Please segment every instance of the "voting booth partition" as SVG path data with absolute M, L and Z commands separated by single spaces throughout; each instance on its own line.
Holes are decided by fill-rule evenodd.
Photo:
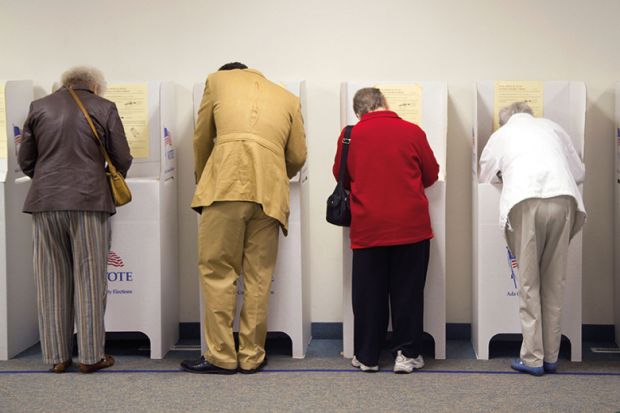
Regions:
M 447 86 L 446 82 L 428 81 L 406 82 L 342 83 L 341 88 L 341 126 L 356 124 L 357 119 L 353 110 L 353 97 L 358 90 L 365 87 L 378 87 L 386 97 L 389 107 L 402 118 L 417 124 L 424 130 L 434 154 L 440 166 L 439 180 L 425 190 L 429 203 L 429 209 L 434 236 L 431 241 L 430 256 L 424 295 L 424 331 L 434 338 L 435 359 L 446 359 L 446 296 L 445 292 L 446 222 L 446 153 L 447 131 Z M 352 358 L 354 354 L 353 343 L 354 326 L 351 283 L 352 279 L 352 252 L 350 248 L 349 227 L 343 230 L 343 357 Z M 336 141 L 334 136 L 334 150 Z M 350 144 L 354 145 L 353 138 Z
M 287 334 L 292 342 L 292 358 L 304 358 L 311 336 L 310 303 L 310 282 L 307 269 L 309 261 L 307 256 L 309 227 L 308 217 L 309 203 L 309 194 L 307 166 L 304 166 L 299 174 L 290 180 L 290 212 L 288 228 L 288 234 L 285 238 L 280 232 L 277 260 L 272 282 L 267 327 L 269 332 L 281 332 Z M 305 82 L 292 81 L 290 82 L 276 82 L 300 98 L 302 105 L 302 113 L 305 119 L 304 99 L 305 91 Z M 239 316 L 243 295 L 243 275 L 241 275 L 238 284 L 237 303 L 234 330 L 238 331 Z M 204 89 L 204 83 L 196 83 L 193 89 L 195 121 Z M 200 293 L 201 333 L 201 343 L 202 353 L 206 351 L 207 347 L 203 333 L 205 320 L 202 304 L 203 300 L 202 293 Z
M 561 125 L 571 137 L 575 148 L 583 160 L 586 93 L 585 84 L 581 82 L 548 81 L 542 82 L 518 81 L 483 81 L 476 84 L 472 163 L 473 237 L 473 260 L 472 341 L 474 350 L 478 359 L 488 359 L 490 341 L 497 334 L 520 334 L 518 283 L 515 271 L 517 263 L 508 250 L 503 231 L 499 226 L 499 201 L 502 188 L 500 184 L 480 183 L 478 160 L 492 132 L 496 129 L 499 109 L 516 101 L 527 101 L 532 108 L 535 116 L 543 116 Z M 571 341 L 571 361 L 581 361 L 582 297 L 582 231 L 570 243 L 561 327 L 562 334 Z
M 620 251 L 620 82 L 616 86 L 616 131 L 615 135 L 616 147 L 616 170 L 614 184 L 616 195 L 615 206 L 616 220 L 615 242 L 614 253 L 615 266 L 614 277 L 614 320 L 616 327 L 616 345 L 620 348 L 620 253 L 617 251 Z
M 150 358 L 161 359 L 178 340 L 179 332 L 178 298 L 179 294 L 177 266 L 178 257 L 177 244 L 177 185 L 176 156 L 173 131 L 176 125 L 175 88 L 171 82 L 147 82 L 141 83 L 109 83 L 105 96 L 116 103 L 134 159 L 126 180 L 132 193 L 132 202 L 117 209 L 117 213 L 111 218 L 112 238 L 108 261 L 108 291 L 105 325 L 107 332 L 142 332 L 150 339 Z
M 21 131 L 28 113 L 30 103 L 33 99 L 33 81 L 24 81 L 0 81 L 0 360 L 6 360 L 20 353 L 39 341 L 36 295 L 36 291 L 33 270 L 33 244 L 31 215 L 22 212 L 24 201 L 30 186 L 30 179 L 23 175 L 17 161 L 17 151 L 22 138 Z

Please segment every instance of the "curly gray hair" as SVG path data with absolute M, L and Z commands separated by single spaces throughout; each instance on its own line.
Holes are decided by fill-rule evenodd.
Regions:
M 85 66 L 78 66 L 69 69 L 62 74 L 61 78 L 61 82 L 64 87 L 69 87 L 74 88 L 78 87 L 87 88 L 97 94 L 102 95 L 106 88 L 106 82 L 103 73 L 97 68 Z
M 354 96 L 353 101 L 353 109 L 355 114 L 360 118 L 365 114 L 379 108 L 387 108 L 387 101 L 380 89 L 372 87 L 359 89 Z
M 519 102 L 515 102 L 510 105 L 505 107 L 500 110 L 499 115 L 499 125 L 502 126 L 507 123 L 511 116 L 518 113 L 525 113 L 533 115 L 533 111 L 526 101 L 521 101 Z

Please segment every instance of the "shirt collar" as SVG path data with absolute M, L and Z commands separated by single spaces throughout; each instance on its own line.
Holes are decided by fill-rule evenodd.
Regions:
M 243 69 L 244 71 L 255 74 L 264 78 L 266 77 L 259 71 L 255 69 L 251 68 L 246 68 L 248 69 Z
M 533 115 L 532 115 L 528 113 L 515 113 L 517 114 L 513 114 L 509 119 L 507 123 L 511 121 L 512 119 L 516 119 L 523 118 L 521 119 L 530 118 L 530 119 L 534 118 Z
M 73 90 L 81 90 L 86 91 L 92 94 L 94 94 L 94 92 L 88 88 L 86 87 L 76 86 L 78 87 L 72 87 Z M 60 90 L 65 89 L 69 89 L 68 88 L 64 86 L 59 89 Z
M 380 110 L 378 111 L 368 112 L 361 117 L 360 122 L 372 119 L 379 118 L 399 118 L 399 117 L 395 112 L 388 110 Z

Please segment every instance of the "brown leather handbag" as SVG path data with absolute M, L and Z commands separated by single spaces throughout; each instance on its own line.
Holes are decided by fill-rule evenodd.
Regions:
M 71 88 L 67 88 L 73 98 L 84 115 L 98 143 L 107 165 L 106 175 L 108 180 L 114 204 L 117 206 L 121 206 L 129 203 L 132 199 L 132 194 L 124 178 L 112 163 L 106 150 L 98 134 L 90 116 L 78 96 Z

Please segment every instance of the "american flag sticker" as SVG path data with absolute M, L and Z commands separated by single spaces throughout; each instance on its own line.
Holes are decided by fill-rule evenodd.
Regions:
M 13 125 L 13 131 L 15 146 L 15 152 L 18 157 L 20 146 L 22 141 L 22 137 L 20 128 L 17 126 Z M 18 169 L 16 169 L 17 173 Z
M 173 146 L 172 145 L 172 139 L 171 135 L 169 131 L 166 127 L 164 127 L 164 131 L 163 138 L 165 145 Z
M 22 137 L 20 129 L 18 126 L 13 126 L 13 131 L 15 144 L 18 145 L 21 143 L 22 139 Z
M 516 278 L 515 269 L 518 268 L 518 264 L 516 258 L 512 253 L 508 247 L 506 247 L 508 259 L 508 261 L 511 273 L 511 278 L 513 281 L 515 289 L 517 288 L 517 283 Z
M 124 267 L 124 263 L 121 257 L 115 253 L 116 252 L 110 250 L 108 256 L 107 260 L 107 264 L 108 266 L 119 267 Z

